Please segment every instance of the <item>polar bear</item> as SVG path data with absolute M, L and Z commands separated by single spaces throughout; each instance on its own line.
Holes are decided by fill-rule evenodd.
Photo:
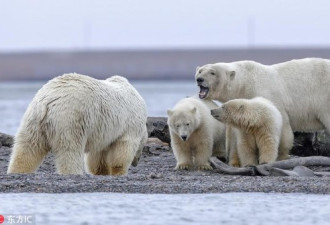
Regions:
M 329 134 L 330 132 L 330 60 L 317 58 L 307 58 L 271 65 L 265 65 L 252 61 L 241 61 L 229 63 L 222 63 L 208 64 L 201 67 L 197 67 L 195 78 L 197 83 L 200 87 L 199 98 L 208 98 L 226 102 L 232 99 L 243 98 L 249 99 L 260 96 L 272 101 L 282 114 L 283 124 L 282 136 L 279 148 L 279 159 L 286 159 L 293 144 L 293 131 L 299 131 L 312 132 L 322 129 L 326 129 Z
M 227 161 L 230 166 L 236 167 L 240 167 L 241 165 L 241 163 L 238 154 L 237 146 L 239 134 L 240 130 L 232 126 L 227 124 L 226 127 L 226 147 Z
M 39 90 L 28 107 L 22 120 L 16 136 L 8 169 L 8 173 L 32 173 L 37 169 L 48 152 L 54 152 L 56 166 L 58 174 L 82 174 L 84 170 L 84 152 L 86 166 L 90 173 L 96 175 L 123 175 L 127 174 L 130 164 L 136 164 L 147 138 L 147 132 L 146 128 L 147 114 L 146 105 L 144 100 L 126 78 L 119 76 L 113 76 L 105 80 L 98 80 L 85 75 L 73 74 L 65 74 L 51 80 Z
M 262 97 L 258 97 L 251 99 L 237 99 L 231 100 L 225 103 L 219 108 L 211 110 L 212 116 L 218 120 L 235 128 L 239 131 L 234 131 L 237 139 L 237 149 L 239 161 L 242 166 L 263 164 L 266 163 L 270 163 L 276 161 L 278 156 L 278 149 L 280 141 L 283 121 L 280 111 L 276 108 L 272 102 Z M 235 160 L 231 158 L 229 161 L 235 162 Z M 231 153 L 231 157 L 233 157 L 234 153 Z M 234 151 L 236 149 L 230 149 Z
M 168 121 L 171 139 L 171 143 L 177 163 L 175 169 L 191 169 L 195 166 L 200 170 L 211 170 L 212 168 L 209 162 L 209 158 L 213 155 L 220 157 L 225 157 L 225 125 L 213 118 L 210 113 L 210 110 L 218 107 L 218 105 L 209 100 L 203 100 L 193 97 L 188 98 L 185 98 L 179 101 L 172 110 L 167 110 L 168 117 Z

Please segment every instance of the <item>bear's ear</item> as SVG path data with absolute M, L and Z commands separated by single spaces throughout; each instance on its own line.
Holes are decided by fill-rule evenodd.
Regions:
M 198 65 L 196 68 L 196 71 L 197 73 L 200 68 Z
M 169 109 L 167 111 L 167 115 L 170 116 L 173 114 L 173 111 Z
M 197 109 L 198 108 L 194 107 L 191 109 L 191 113 L 194 113 L 192 114 L 196 113 Z
M 235 78 L 236 72 L 234 71 L 228 71 L 227 73 L 231 81 L 232 80 Z

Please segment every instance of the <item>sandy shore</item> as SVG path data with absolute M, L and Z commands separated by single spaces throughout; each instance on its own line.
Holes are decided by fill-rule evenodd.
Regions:
M 21 175 L 23 174 L 7 175 L 6 172 L 11 149 L 2 145 L 0 149 L 0 192 L 4 193 L 13 192 L 37 192 L 54 193 L 77 192 L 111 192 L 134 193 L 212 193 L 235 192 L 275 192 L 292 193 L 296 192 L 305 193 L 311 193 L 330 194 L 330 177 L 267 177 L 235 176 L 225 175 L 216 170 L 210 171 L 174 171 L 175 161 L 172 151 L 169 146 L 156 144 L 152 140 L 145 149 L 137 167 L 131 167 L 127 176 L 117 177 L 107 176 L 79 175 L 67 175 L 65 176 L 56 174 L 52 155 L 48 155 L 44 162 L 35 174 Z M 330 171 L 330 168 L 312 168 L 318 171 Z

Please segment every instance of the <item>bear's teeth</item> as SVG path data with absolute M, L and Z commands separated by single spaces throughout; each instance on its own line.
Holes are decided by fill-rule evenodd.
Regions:
M 208 93 L 208 88 L 201 86 L 200 87 L 199 97 L 202 99 L 206 97 Z

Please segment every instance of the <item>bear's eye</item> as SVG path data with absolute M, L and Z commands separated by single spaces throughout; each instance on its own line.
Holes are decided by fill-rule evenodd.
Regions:
M 176 125 L 177 128 L 181 127 L 179 126 L 181 125 Z
M 186 122 L 186 126 L 189 126 L 191 124 L 187 123 Z
M 214 75 L 215 75 L 215 71 L 214 73 L 213 71 L 209 74 Z
M 203 71 L 199 70 L 199 74 Z

